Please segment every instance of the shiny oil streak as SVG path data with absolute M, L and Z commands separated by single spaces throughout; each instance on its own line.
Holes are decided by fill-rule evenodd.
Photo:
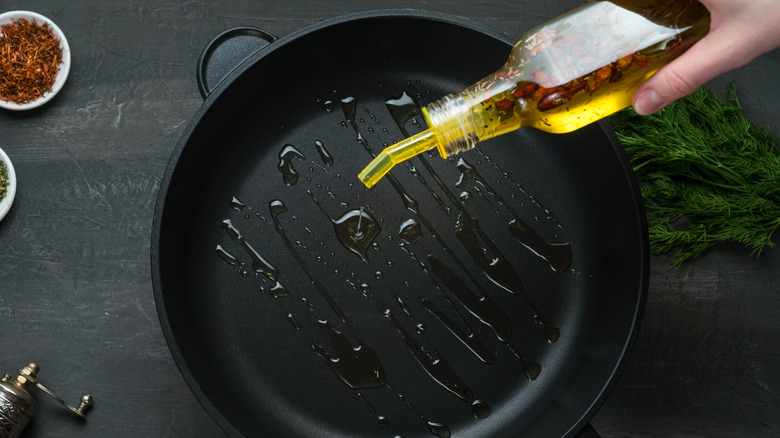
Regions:
M 419 170 L 411 165 L 406 167 L 449 217 L 458 216 L 446 234 L 464 248 L 468 264 L 459 258 L 427 215 L 421 213 L 419 203 L 391 173 L 387 179 L 409 217 L 400 224 L 384 223 L 376 205 L 350 209 L 347 200 L 338 199 L 338 190 L 312 178 L 313 168 L 332 178 L 338 169 L 329 170 L 337 161 L 322 140 L 314 140 L 314 146 L 322 164 L 310 160 L 309 177 L 303 180 L 294 166 L 306 156 L 293 145 L 285 145 L 279 153 L 279 170 L 287 186 L 306 185 L 308 197 L 326 216 L 339 243 L 366 263 L 373 254 L 399 248 L 407 253 L 428 276 L 442 295 L 434 301 L 426 294 L 419 296 L 419 302 L 408 302 L 384 287 L 394 273 L 387 259 L 371 260 L 367 275 L 355 277 L 347 259 L 329 258 L 321 239 L 319 244 L 291 239 L 281 222 L 307 232 L 309 237 L 316 239 L 309 216 L 299 210 L 294 217 L 279 192 L 268 205 L 271 220 L 278 235 L 310 283 L 320 294 L 341 322 L 338 327 L 324 319 L 312 317 L 316 328 L 311 330 L 284 308 L 286 300 L 277 300 L 293 329 L 305 336 L 314 351 L 340 380 L 356 392 L 374 414 L 379 428 L 392 430 L 390 419 L 375 410 L 366 398 L 378 393 L 370 388 L 387 387 L 400 400 L 422 418 L 430 433 L 440 438 L 449 437 L 452 433 L 446 424 L 425 418 L 405 397 L 387 383 L 393 376 L 393 369 L 384 369 L 379 353 L 357 335 L 355 322 L 351 322 L 328 291 L 334 284 L 330 278 L 317 277 L 301 254 L 305 252 L 332 271 L 336 259 L 336 275 L 347 276 L 347 282 L 368 301 L 394 299 L 404 318 L 401 322 L 389 311 L 383 314 L 391 330 L 398 335 L 413 359 L 433 381 L 470 406 L 474 419 L 485 419 L 491 414 L 490 404 L 476 398 L 469 383 L 458 374 L 436 350 L 437 345 L 424 345 L 434 338 L 420 321 L 439 323 L 480 361 L 487 367 L 497 360 L 499 352 L 481 340 L 467 322 L 472 317 L 491 329 L 497 340 L 520 360 L 522 372 L 532 381 L 540 375 L 541 364 L 526 357 L 509 344 L 512 334 L 512 324 L 508 314 L 482 287 L 469 268 L 476 266 L 496 285 L 524 298 L 534 311 L 535 320 L 544 327 L 547 340 L 553 343 L 557 338 L 557 331 L 524 296 L 520 278 L 474 216 L 468 214 L 467 205 L 477 187 L 452 191 L 422 157 Z M 228 236 L 242 247 L 252 260 L 252 269 L 278 284 L 279 271 L 251 246 L 229 219 L 221 224 Z M 419 127 L 416 119 L 419 109 L 414 98 L 404 94 L 400 99 L 388 100 L 385 105 L 405 135 L 404 124 L 410 121 Z M 358 128 L 357 99 L 345 98 L 340 101 L 347 125 L 352 127 L 357 141 L 369 155 L 374 153 Z M 482 177 L 464 161 L 462 184 L 475 180 L 492 196 L 497 196 L 492 188 L 482 183 Z M 335 199 L 341 209 L 331 216 L 313 193 L 314 188 L 323 194 L 323 200 Z M 227 264 L 241 267 L 241 261 L 222 246 L 217 246 L 216 253 Z M 229 206 L 238 213 L 253 210 L 234 197 Z M 378 125 L 368 133 L 380 139 L 379 119 L 369 112 L 368 123 Z M 383 241 L 381 251 L 377 238 L 386 224 L 394 230 Z M 442 250 L 441 258 L 430 253 L 428 245 L 431 241 Z M 412 307 L 420 304 L 426 310 L 413 315 Z M 303 297 L 300 302 L 312 310 L 313 303 Z M 410 251 L 412 246 L 420 250 L 420 257 Z M 333 183 L 344 184 L 344 179 L 337 176 Z M 275 286 L 269 289 L 274 297 L 288 296 L 274 293 Z M 333 111 L 334 104 L 330 101 L 325 110 Z M 511 208 L 499 198 L 497 204 Z M 306 207 L 305 194 L 299 201 Z M 364 199 L 352 190 L 362 204 Z M 407 283 L 408 291 L 417 286 Z M 377 263 L 388 269 L 379 271 Z
M 534 311 L 535 321 L 542 326 L 548 342 L 556 342 L 560 335 L 559 329 L 551 324 L 531 301 L 524 295 L 522 282 L 514 269 L 499 249 L 484 231 L 476 219 L 469 214 L 462 201 L 462 196 L 456 196 L 438 175 L 423 155 L 417 155 L 418 159 L 445 195 L 459 212 L 459 216 L 456 226 L 456 236 L 473 260 L 490 280 L 511 294 L 522 296 L 527 305 Z M 514 236 L 533 253 L 545 259 L 556 272 L 564 271 L 571 261 L 571 250 L 569 244 L 548 244 L 533 230 L 523 223 L 507 203 L 501 199 L 500 201 L 511 211 L 513 219 L 507 225 Z M 415 99 L 404 92 L 400 98 L 387 100 L 386 105 L 395 122 L 406 137 L 410 136 L 404 126 L 410 118 L 421 115 L 419 104 Z M 467 165 L 462 158 L 457 166 L 462 173 L 456 186 L 461 186 L 472 177 L 487 185 L 486 181 L 479 175 L 474 167 Z M 412 172 L 432 194 L 433 191 L 417 172 Z M 463 265 L 461 271 L 469 272 Z M 498 193 L 489 188 L 492 193 Z M 482 249 L 487 247 L 487 253 Z M 463 264 L 456 259 L 456 263 Z M 508 338 L 501 341 L 508 342 Z
M 269 204 L 269 211 L 277 232 L 295 259 L 299 266 L 309 279 L 311 283 L 319 292 L 342 322 L 346 322 L 347 318 L 325 287 L 313 273 L 298 253 L 298 251 L 289 239 L 279 219 L 280 215 L 288 211 L 287 207 L 282 200 L 272 200 Z

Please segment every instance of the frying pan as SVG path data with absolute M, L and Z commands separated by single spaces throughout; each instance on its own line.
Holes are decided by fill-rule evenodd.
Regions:
M 648 249 L 645 223 L 633 174 L 610 129 L 598 123 L 564 136 L 523 129 L 486 142 L 474 150 L 447 161 L 428 154 L 396 168 L 370 191 L 355 176 L 382 147 L 422 129 L 418 108 L 447 93 L 458 91 L 501 67 L 514 41 L 467 19 L 437 13 L 392 10 L 361 13 L 323 21 L 276 40 L 262 31 L 245 27 L 218 36 L 200 58 L 198 84 L 206 99 L 177 144 L 161 183 L 153 224 L 152 269 L 155 299 L 164 334 L 185 380 L 209 414 L 231 436 L 569 437 L 594 431 L 587 424 L 612 388 L 634 342 L 647 291 Z

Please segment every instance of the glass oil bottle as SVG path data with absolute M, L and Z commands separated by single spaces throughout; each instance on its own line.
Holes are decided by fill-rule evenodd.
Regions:
M 709 12 L 697 0 L 605 0 L 590 2 L 530 30 L 514 46 L 505 64 L 501 69 L 457 94 L 446 96 L 422 109 L 429 129 L 389 147 L 380 153 L 357 177 L 370 188 L 395 165 L 424 151 L 435 148 L 443 158 L 471 149 L 479 142 L 527 126 L 553 133 L 567 133 L 594 122 L 630 105 L 639 85 L 706 35 L 709 30 Z

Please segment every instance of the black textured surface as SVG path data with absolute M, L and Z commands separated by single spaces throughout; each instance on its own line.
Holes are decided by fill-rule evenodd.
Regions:
M 214 36 L 233 26 L 254 26 L 281 37 L 318 20 L 360 10 L 392 7 L 437 10 L 468 17 L 516 37 L 535 24 L 577 5 L 579 1 L 478 3 L 461 1 L 317 2 L 302 1 L 236 2 L 140 2 L 90 1 L 68 4 L 34 1 L 0 1 L 1 10 L 29 9 L 51 17 L 66 34 L 72 48 L 73 64 L 69 81 L 54 101 L 31 114 L 0 113 L 0 142 L 15 164 L 20 185 L 14 207 L 0 225 L 0 367 L 7 373 L 32 360 L 41 364 L 41 381 L 74 403 L 84 391 L 95 395 L 96 405 L 85 425 L 61 411 L 57 404 L 38 393 L 39 412 L 23 437 L 129 436 L 208 437 L 225 435 L 205 413 L 183 381 L 166 346 L 154 306 L 149 265 L 149 239 L 157 190 L 174 145 L 202 103 L 194 73 L 200 51 Z M 778 262 L 776 250 L 768 250 L 757 260 L 737 246 L 725 246 L 706 254 L 678 271 L 668 271 L 668 259 L 653 258 L 647 309 L 637 346 L 621 379 L 592 423 L 604 437 L 775 437 L 780 429 L 780 379 L 775 371 L 780 369 Z M 775 82 L 780 55 L 777 50 L 711 84 L 719 92 L 727 81 L 734 81 L 749 119 L 776 132 L 779 90 Z

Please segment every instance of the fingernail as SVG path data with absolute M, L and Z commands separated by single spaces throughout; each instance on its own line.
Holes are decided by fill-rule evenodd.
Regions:
M 642 91 L 640 95 L 637 98 L 634 107 L 635 112 L 640 115 L 647 115 L 655 113 L 668 104 L 654 89 L 647 89 Z

